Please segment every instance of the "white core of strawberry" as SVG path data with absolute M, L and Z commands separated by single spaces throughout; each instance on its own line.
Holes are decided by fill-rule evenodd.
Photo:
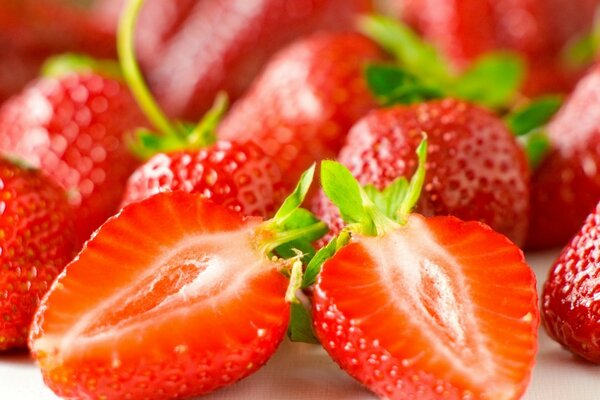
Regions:
M 184 318 L 191 310 L 217 305 L 227 297 L 234 296 L 254 277 L 269 269 L 269 261 L 260 255 L 251 242 L 255 224 L 247 224 L 242 230 L 198 235 L 185 238 L 176 245 L 166 249 L 164 253 L 150 265 L 139 269 L 139 273 L 132 278 L 128 285 L 118 288 L 113 296 L 105 299 L 93 307 L 74 324 L 59 335 L 47 335 L 36 342 L 36 351 L 48 352 L 57 350 L 61 356 L 67 356 L 96 343 L 113 340 L 122 335 L 130 335 L 135 332 L 141 332 L 147 323 L 158 324 L 164 319 L 176 316 Z M 156 296 L 155 289 L 166 282 L 172 289 L 163 296 Z M 144 311 L 130 315 L 127 310 L 130 306 L 137 308 L 146 303 Z M 54 290 L 66 290 L 59 287 Z
M 504 398 L 512 389 L 508 382 L 505 387 L 486 388 L 487 383 L 499 375 L 498 367 L 494 360 L 494 356 L 486 346 L 486 339 L 479 329 L 474 308 L 470 301 L 469 284 L 461 270 L 460 264 L 447 250 L 438 244 L 426 224 L 420 219 L 410 217 L 407 225 L 402 229 L 390 232 L 383 236 L 375 237 L 364 237 L 360 239 L 374 259 L 383 286 L 388 292 L 395 308 L 403 314 L 411 317 L 405 322 L 413 325 L 416 332 L 420 332 L 431 346 L 431 353 L 436 355 L 437 360 L 431 363 L 446 363 L 453 368 L 446 369 L 457 378 L 469 381 L 491 395 L 500 394 L 496 399 Z

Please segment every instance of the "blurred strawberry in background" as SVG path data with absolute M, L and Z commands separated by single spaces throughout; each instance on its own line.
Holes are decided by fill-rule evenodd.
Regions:
M 498 49 L 504 49 L 517 51 L 523 54 L 529 62 L 530 72 L 528 81 L 524 90 L 526 94 L 535 95 L 545 92 L 566 91 L 571 89 L 582 71 L 569 69 L 565 64 L 562 55 L 565 48 L 573 39 L 586 34 L 592 29 L 596 7 L 600 4 L 599 0 L 389 0 L 389 6 L 395 14 L 408 21 L 428 39 L 432 41 L 460 67 L 464 67 L 475 58 L 485 52 Z
M 352 30 L 358 13 L 370 11 L 370 0 L 253 0 L 229 0 L 225 1 L 205 0 L 149 0 L 144 5 L 138 26 L 138 56 L 152 88 L 162 106 L 170 116 L 195 120 L 209 109 L 218 90 L 226 90 L 232 99 L 237 98 L 248 86 L 271 55 L 284 45 L 296 38 L 317 30 Z M 117 15 L 124 0 L 106 0 L 106 12 Z

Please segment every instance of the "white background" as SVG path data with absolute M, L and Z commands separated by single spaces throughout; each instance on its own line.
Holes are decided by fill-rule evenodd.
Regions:
M 376 398 L 341 371 L 318 346 L 303 345 L 284 343 L 270 362 L 256 374 L 231 387 L 226 388 L 203 398 L 207 400 L 253 399 L 294 400 L 325 400 L 334 399 L 371 400 Z M 586 363 L 572 356 L 549 339 L 541 329 L 540 336 L 540 348 L 532 381 L 524 400 L 600 400 L 600 367 Z M 43 385 L 40 373 L 26 355 L 10 354 L 0 356 L 0 400 L 44 400 L 57 398 Z M 543 284 L 549 268 L 557 252 L 541 254 L 531 255 L 528 258 L 538 277 L 538 288 Z

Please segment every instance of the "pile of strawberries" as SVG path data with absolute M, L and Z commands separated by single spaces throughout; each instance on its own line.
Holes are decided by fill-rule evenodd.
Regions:
M 0 291 L 0 351 L 28 347 L 50 389 L 65 399 L 155 399 L 188 398 L 208 393 L 250 375 L 267 362 L 284 339 L 320 344 L 340 367 L 382 399 L 519 399 L 527 389 L 535 359 L 540 319 L 549 335 L 580 357 L 600 364 L 600 78 L 600 67 L 593 65 L 600 38 L 593 16 L 599 0 L 390 0 L 378 2 L 379 13 L 370 0 L 177 0 L 90 0 L 10 0 L 0 3 L 0 42 L 9 50 L 0 54 Z M 539 307 L 534 274 L 521 251 L 565 246 L 545 285 Z

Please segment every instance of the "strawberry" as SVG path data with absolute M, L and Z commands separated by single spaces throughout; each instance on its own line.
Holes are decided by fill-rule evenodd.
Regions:
M 25 346 L 30 324 L 34 313 L 42 297 L 58 274 L 74 255 L 75 247 L 75 234 L 73 226 L 73 216 L 64 191 L 38 170 L 30 169 L 0 157 L 0 351 L 12 348 Z
M 219 94 L 213 107 L 195 127 L 183 122 L 169 120 L 153 97 L 140 74 L 135 55 L 133 32 L 138 9 L 127 8 L 120 31 L 120 51 L 121 61 L 124 66 L 124 76 L 139 104 L 160 134 L 149 131 L 137 131 L 137 141 L 133 142 L 132 150 L 147 161 L 134 172 L 129 179 L 124 194 L 123 205 L 142 200 L 162 191 L 183 191 L 197 193 L 244 215 L 270 217 L 283 199 L 284 190 L 281 171 L 276 163 L 264 154 L 263 150 L 253 142 L 241 143 L 225 141 L 218 142 L 214 131 L 226 110 L 228 104 L 226 95 Z
M 353 123 L 375 106 L 374 98 L 368 91 L 362 72 L 367 62 L 382 59 L 382 54 L 375 44 L 358 34 L 328 34 L 318 33 L 294 43 L 277 54 L 268 64 L 245 96 L 235 104 L 216 132 L 222 140 L 255 141 L 280 165 L 288 187 L 298 178 L 300 172 L 314 161 L 335 156 L 343 143 L 344 137 Z
M 579 72 L 569 70 L 562 61 L 562 51 L 572 40 L 592 29 L 595 8 L 599 4 L 598 0 L 450 0 L 441 2 L 437 0 L 399 0 L 402 17 L 410 21 L 423 35 L 434 43 L 459 66 L 465 66 L 482 53 L 498 49 L 505 49 L 519 52 L 527 58 L 529 65 L 528 83 L 524 86 L 527 94 L 534 95 L 558 89 L 564 92 L 569 91 L 576 82 Z M 547 74 L 553 71 L 555 79 L 540 80 L 539 74 Z
M 224 90 L 234 99 L 242 94 L 274 53 L 295 39 L 317 30 L 340 31 L 352 29 L 358 13 L 370 11 L 370 0 L 296 0 L 292 3 L 287 0 L 264 0 L 249 6 L 246 0 L 215 1 L 211 0 L 182 0 L 175 2 L 168 0 L 147 1 L 140 19 L 139 55 L 152 89 L 170 116 L 194 120 L 208 110 L 217 92 Z M 108 6 L 116 10 L 123 0 L 108 1 Z
M 541 309 L 543 324 L 548 335 L 570 351 L 594 363 L 600 363 L 600 346 L 597 339 L 598 325 L 598 317 L 597 294 L 599 289 L 597 279 L 600 262 L 600 204 L 587 218 L 582 228 L 564 249 L 552 267 L 543 288 Z
M 108 220 L 60 276 L 41 305 L 34 321 L 30 341 L 30 347 L 41 368 L 46 383 L 58 396 L 70 398 L 117 398 L 146 399 L 184 398 L 203 394 L 233 383 L 256 371 L 270 358 L 283 338 L 288 324 L 290 307 L 286 301 L 288 281 L 280 271 L 292 268 L 293 276 L 301 271 L 301 262 L 277 259 L 274 252 L 287 242 L 310 241 L 322 234 L 324 225 L 299 208 L 312 179 L 313 166 L 273 219 L 265 222 L 255 217 L 245 217 L 194 194 L 179 192 L 162 193 L 124 208 L 118 215 Z
M 337 159 L 347 167 L 362 185 L 371 185 L 369 194 L 384 190 L 398 178 L 410 176 L 418 165 L 414 152 L 421 140 L 422 131 L 427 134 L 430 142 L 427 168 L 427 176 L 423 194 L 417 206 L 418 211 L 427 216 L 452 214 L 464 220 L 480 220 L 518 243 L 522 243 L 527 232 L 529 188 L 528 166 L 524 153 L 517 142 L 500 119 L 482 108 L 455 99 L 446 99 L 407 106 L 398 106 L 371 112 L 353 127 Z M 337 211 L 322 193 L 316 200 L 315 213 L 331 226 L 333 236 L 344 226 Z
M 538 249 L 564 245 L 578 230 L 588 214 L 593 210 L 600 197 L 600 175 L 597 171 L 597 167 L 600 163 L 600 151 L 598 147 L 600 140 L 600 114 L 598 110 L 600 103 L 596 94 L 600 87 L 600 67 L 594 67 L 579 84 L 560 110 L 545 129 L 549 140 L 551 149 L 533 175 L 531 191 L 531 223 L 527 241 L 527 248 Z
M 347 170 L 331 160 L 321 164 L 321 179 L 323 187 L 349 224 L 342 236 L 331 242 L 338 251 L 324 250 L 333 255 L 325 261 L 317 279 L 313 300 L 314 325 L 317 335 L 327 352 L 341 368 L 381 398 L 392 399 L 462 399 L 466 398 L 519 399 L 527 386 L 535 359 L 539 318 L 534 272 L 527 266 L 522 252 L 506 238 L 479 222 L 463 222 L 454 217 L 426 217 L 410 213 L 424 180 L 424 160 L 427 150 L 421 145 L 418 151 L 421 164 L 400 202 L 398 223 L 386 217 L 369 198 Z
M 114 212 L 119 204 L 126 181 L 136 165 L 136 161 L 129 153 L 123 140 L 127 131 L 143 123 L 143 119 L 133 99 L 120 80 L 111 76 L 109 64 L 100 63 L 99 69 L 104 68 L 105 72 L 94 72 L 86 65 L 93 62 L 69 56 L 57 60 L 49 66 L 49 76 L 43 77 L 34 82 L 25 90 L 5 103 L 0 110 L 0 151 L 16 156 L 43 170 L 69 192 L 70 202 L 76 209 L 76 230 L 81 241 L 86 240 L 92 231 Z M 80 68 L 79 72 L 69 68 Z

